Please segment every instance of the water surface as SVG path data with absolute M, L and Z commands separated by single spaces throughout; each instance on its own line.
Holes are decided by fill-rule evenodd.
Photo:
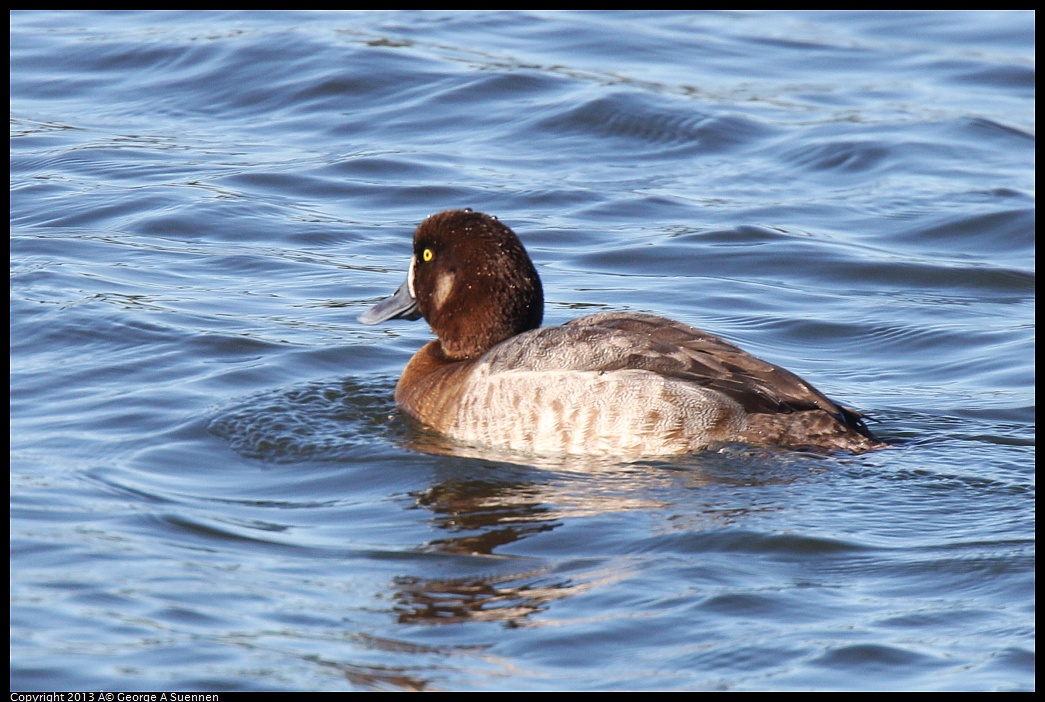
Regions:
M 1030 13 L 473 12 L 249 13 L 27 12 L 11 14 L 11 689 L 230 689 L 421 690 L 815 689 L 1034 690 L 1034 402 L 1034 15 Z M 734 448 L 667 461 L 539 460 L 453 450 L 397 413 L 391 396 L 400 369 L 431 334 L 422 322 L 363 327 L 355 317 L 403 280 L 412 230 L 428 213 L 466 206 L 497 215 L 519 233 L 544 279 L 547 325 L 610 308 L 658 313 L 707 329 L 806 377 L 829 395 L 866 412 L 891 448 L 856 457 Z

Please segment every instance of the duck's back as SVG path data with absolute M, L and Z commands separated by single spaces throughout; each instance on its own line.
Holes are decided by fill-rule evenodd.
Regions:
M 718 442 L 741 442 L 863 451 L 879 445 L 858 414 L 835 403 L 794 374 L 755 357 L 713 335 L 658 316 L 627 313 L 604 313 L 577 319 L 563 326 L 530 330 L 498 344 L 474 362 L 441 367 L 433 377 L 443 401 L 436 402 L 431 393 L 397 393 L 397 398 L 410 414 L 459 440 L 527 452 L 626 455 L 658 455 L 688 453 Z

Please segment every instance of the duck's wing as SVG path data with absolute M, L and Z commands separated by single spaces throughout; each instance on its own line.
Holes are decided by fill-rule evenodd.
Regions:
M 756 357 L 717 336 L 675 321 L 653 315 L 608 313 L 578 319 L 565 326 L 591 330 L 593 341 L 604 346 L 608 339 L 617 338 L 628 346 L 627 352 L 620 358 L 606 356 L 607 370 L 617 367 L 641 368 L 716 389 L 734 399 L 749 412 L 774 412 L 819 409 L 832 413 L 840 413 L 842 408 L 794 373 Z
M 759 358 L 716 336 L 676 321 L 657 316 L 633 313 L 603 313 L 574 320 L 563 327 L 580 336 L 580 345 L 590 348 L 594 358 L 586 359 L 592 366 L 606 371 L 621 368 L 640 368 L 717 390 L 740 404 L 749 415 L 763 415 L 763 420 L 772 415 L 802 413 L 806 420 L 812 419 L 810 412 L 824 412 L 823 423 L 837 422 L 872 441 L 878 442 L 863 421 L 863 415 L 832 400 L 796 374 Z
M 476 361 L 486 373 L 570 370 L 605 372 L 629 369 L 645 370 L 722 393 L 745 410 L 747 428 L 739 440 L 759 443 L 830 448 L 860 451 L 881 445 L 864 423 L 860 413 L 836 403 L 794 373 L 754 356 L 716 336 L 666 318 L 636 313 L 604 313 L 576 319 L 562 326 L 534 329 L 502 342 Z

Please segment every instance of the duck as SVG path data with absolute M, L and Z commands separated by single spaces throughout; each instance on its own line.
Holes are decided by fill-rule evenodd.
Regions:
M 524 454 L 613 456 L 628 458 L 682 455 L 736 443 L 784 448 L 862 453 L 885 445 L 867 427 L 864 414 L 835 402 L 794 373 L 756 357 L 712 334 L 662 316 L 633 312 L 604 312 L 578 318 L 559 326 L 542 327 L 544 296 L 538 272 L 517 234 L 496 217 L 467 208 L 439 212 L 424 219 L 413 234 L 413 250 L 405 281 L 393 294 L 359 315 L 359 322 L 370 326 L 394 319 L 426 320 L 435 336 L 408 361 L 395 388 L 395 404 L 410 417 L 454 442 Z

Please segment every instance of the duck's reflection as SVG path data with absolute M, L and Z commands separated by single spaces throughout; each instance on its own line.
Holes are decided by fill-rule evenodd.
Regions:
M 576 538 L 591 538 L 564 534 L 564 559 L 555 559 L 555 539 L 543 539 L 540 557 L 535 559 L 521 543 L 533 535 L 549 533 L 582 517 L 595 519 L 625 512 L 673 512 L 681 494 L 715 483 L 745 484 L 780 481 L 783 477 L 778 471 L 736 470 L 738 456 L 748 461 L 748 468 L 765 459 L 745 448 L 730 456 L 709 453 L 672 461 L 618 462 L 581 457 L 542 458 L 495 454 L 486 449 L 461 446 L 421 430 L 412 434 L 408 448 L 439 457 L 436 466 L 437 483 L 414 495 L 414 507 L 431 511 L 431 524 L 442 534 L 421 546 L 426 552 L 460 556 L 452 572 L 438 577 L 402 576 L 393 579 L 395 609 L 400 623 L 445 624 L 473 621 L 501 622 L 509 626 L 535 625 L 533 615 L 546 609 L 549 603 L 629 575 L 616 551 L 611 558 L 599 558 L 599 550 L 613 545 L 592 543 L 592 558 L 579 560 L 566 554 L 577 554 Z M 709 504 L 704 512 L 691 518 L 716 523 L 717 528 L 745 513 L 733 503 L 725 510 Z
M 433 524 L 451 535 L 430 541 L 426 548 L 442 552 L 475 555 L 492 555 L 497 547 L 512 543 L 532 534 L 554 529 L 558 524 L 552 507 L 543 501 L 537 486 L 519 481 L 502 482 L 498 481 L 461 480 L 443 482 L 416 496 L 416 504 L 433 512 Z

